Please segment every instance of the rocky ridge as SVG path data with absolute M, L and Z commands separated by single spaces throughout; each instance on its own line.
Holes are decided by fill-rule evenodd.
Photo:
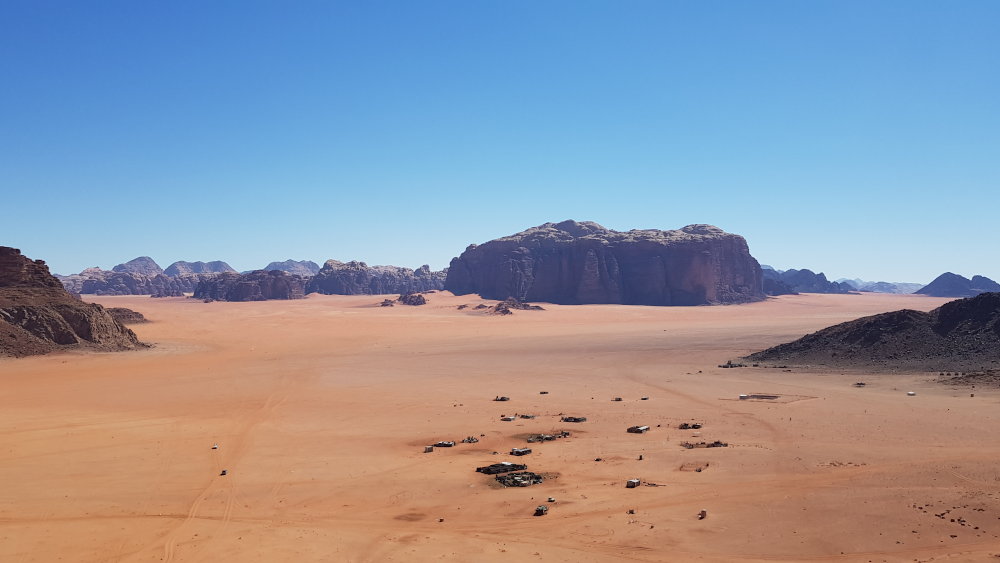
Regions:
M 17 357 L 51 352 L 55 350 L 81 348 L 108 351 L 128 350 L 145 347 L 131 330 L 125 327 L 100 305 L 84 303 L 70 294 L 50 272 L 43 261 L 30 259 L 22 255 L 18 249 L 0 246 L 0 355 Z
M 418 293 L 425 291 L 443 289 L 446 271 L 434 272 L 426 264 L 415 270 L 396 266 L 368 266 L 365 262 L 353 261 L 345 263 L 331 259 L 327 261 L 317 274 L 306 285 L 306 293 L 316 293 L 338 295 L 373 295 Z
M 744 303 L 763 299 L 761 267 L 751 255 L 744 238 L 709 225 L 690 225 L 678 230 L 648 230 L 614 231 L 592 222 L 571 221 L 548 223 L 478 245 L 471 245 L 458 257 L 452 260 L 444 287 L 457 295 L 477 293 L 485 299 L 504 300 L 511 296 L 521 301 L 541 301 L 564 304 L 607 303 L 650 305 L 690 305 Z
M 763 276 L 764 280 L 763 285 L 764 292 L 769 295 L 779 295 L 803 293 L 815 293 L 842 294 L 854 291 L 854 287 L 847 283 L 829 281 L 823 273 L 816 273 L 808 269 L 792 269 L 783 271 L 771 269 L 763 269 Z
M 317 274 L 321 267 L 314 262 L 306 260 L 298 261 L 289 259 L 282 262 L 272 262 L 262 269 L 267 270 L 278 270 L 297 275 L 308 277 Z
M 916 291 L 914 293 L 937 297 L 972 297 L 985 292 L 1000 292 L 1000 284 L 984 276 L 976 275 L 969 279 L 951 272 L 946 272 L 935 278 L 932 282 Z
M 194 298 L 223 301 L 252 301 L 302 299 L 305 295 L 306 278 L 278 270 L 257 270 L 244 274 L 229 272 L 220 274 L 203 279 L 196 286 L 193 293 Z
M 746 358 L 750 361 L 887 370 L 941 371 L 995 369 L 1000 367 L 1000 293 L 988 292 L 975 297 L 952 301 L 927 313 L 907 309 L 866 317 L 833 326 L 805 336 L 801 339 L 752 354 Z

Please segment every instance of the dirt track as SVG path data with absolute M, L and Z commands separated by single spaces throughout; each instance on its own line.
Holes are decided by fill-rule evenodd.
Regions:
M 437 292 L 423 307 L 375 307 L 381 297 L 313 296 L 298 302 L 204 303 L 191 299 L 97 298 L 102 304 L 137 309 L 153 322 L 133 327 L 141 339 L 158 344 L 153 350 L 114 354 L 78 354 L 0 361 L 4 409 L 0 410 L 0 561 L 420 561 L 427 560 L 658 561 L 981 561 L 1000 551 L 1000 444 L 995 431 L 1000 391 L 937 386 L 919 374 L 864 377 L 866 388 L 852 387 L 859 375 L 796 373 L 773 369 L 718 369 L 717 364 L 844 320 L 900 308 L 931 310 L 945 299 L 883 295 L 801 295 L 744 306 L 679 308 L 607 306 L 547 307 L 499 318 L 455 307 L 480 300 Z M 559 474 L 539 486 L 499 490 L 473 468 L 503 460 L 526 462 L 532 471 Z M 516 435 L 566 429 L 572 437 L 536 445 L 523 459 L 497 454 L 526 443 Z M 802 396 L 793 402 L 736 400 L 740 392 Z M 424 444 L 480 436 L 480 442 L 422 453 Z M 680 441 L 727 441 L 730 447 L 683 450 Z M 557 499 L 545 517 L 532 517 L 534 507 L 550 496 Z M 625 489 L 624 481 L 635 476 L 664 486 Z M 537 418 L 500 422 L 500 414 L 535 413 Z M 559 423 L 559 413 L 588 417 L 584 424 Z M 676 430 L 686 420 L 705 423 L 700 431 Z M 647 434 L 627 434 L 627 425 L 652 425 Z M 705 471 L 681 471 L 682 464 L 706 464 Z

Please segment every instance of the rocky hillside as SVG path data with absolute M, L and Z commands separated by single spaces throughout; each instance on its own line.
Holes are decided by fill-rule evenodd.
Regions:
M 303 298 L 306 279 L 300 276 L 292 275 L 279 270 L 259 270 L 244 274 L 225 273 L 209 277 L 199 282 L 194 291 L 194 298 L 224 301 L 253 301 L 299 299 Z
M 312 276 L 319 272 L 320 266 L 314 262 L 306 260 L 298 261 L 290 259 L 282 262 L 271 262 L 263 269 L 269 271 L 274 270 L 278 270 L 293 274 L 307 277 Z
M 151 258 L 146 256 L 139 257 L 125 263 L 116 265 L 112 269 L 113 272 L 126 273 L 134 273 L 149 276 L 153 276 L 164 273 L 163 269 Z
M 373 295 L 418 293 L 423 291 L 443 289 L 446 276 L 445 271 L 433 272 L 426 264 L 415 270 L 394 266 L 369 266 L 363 262 L 353 261 L 345 263 L 334 260 L 328 260 L 321 269 L 308 283 L 306 289 L 306 293 L 315 293 L 341 295 Z
M 970 279 L 950 272 L 946 272 L 938 277 L 929 284 L 916 291 L 915 293 L 937 297 L 972 297 L 985 292 L 1000 292 L 1000 284 L 986 277 L 977 275 Z
M 782 271 L 771 269 L 763 269 L 764 283 L 764 292 L 769 295 L 778 295 L 804 293 L 831 293 L 838 294 L 849 293 L 855 289 L 847 283 L 830 282 L 823 273 L 815 273 L 808 269 L 797 270 L 793 269 Z
M 229 272 L 236 273 L 236 270 L 229 266 L 226 262 L 220 261 L 203 262 L 199 261 L 195 262 L 178 261 L 168 266 L 164 273 L 168 276 L 174 277 L 183 275 L 198 274 L 215 274 Z
M 487 299 L 503 300 L 512 297 L 522 301 L 541 301 L 565 304 L 608 303 L 652 305 L 689 305 L 743 303 L 763 299 L 761 267 L 749 252 L 746 241 L 742 237 L 708 225 L 690 225 L 679 230 L 636 230 L 617 232 L 592 222 L 565 221 L 560 223 L 549 223 L 479 245 L 472 245 L 451 262 L 444 288 L 458 295 L 476 293 Z
M 983 370 L 1000 368 L 1000 293 L 990 293 L 953 301 L 927 313 L 911 310 L 902 310 L 866 317 L 827 328 L 790 343 L 783 344 L 748 356 L 750 361 L 803 365 L 816 365 L 886 370 L 893 369 L 923 371 Z
M 135 334 L 116 320 L 101 305 L 85 303 L 75 298 L 65 290 L 59 280 L 52 276 L 42 260 L 30 260 L 14 248 L 0 246 L 0 355 L 19 356 L 42 354 L 61 349 L 82 348 L 109 351 L 133 349 L 146 346 L 139 342 Z

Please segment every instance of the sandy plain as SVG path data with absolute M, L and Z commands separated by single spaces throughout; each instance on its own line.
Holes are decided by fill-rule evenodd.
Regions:
M 377 308 L 380 297 L 313 296 L 295 302 L 207 303 L 185 298 L 103 297 L 93 301 L 140 310 L 153 322 L 132 326 L 151 350 L 112 354 L 66 354 L 0 362 L 0 483 L 0 561 L 837 561 L 984 561 L 1000 555 L 1000 441 L 996 432 L 1000 391 L 936 385 L 925 373 L 884 375 L 756 368 L 720 369 L 717 364 L 838 322 L 903 307 L 929 311 L 947 300 L 914 296 L 870 295 L 799 295 L 743 306 L 672 308 L 613 306 L 552 306 L 501 318 L 455 307 L 482 301 L 441 292 L 422 307 Z M 504 460 L 521 461 L 552 477 L 536 487 L 500 489 L 473 468 Z M 532 446 L 535 452 L 520 459 L 505 454 L 526 444 L 525 434 L 566 429 L 572 437 Z M 471 435 L 481 442 L 423 453 L 424 445 Z M 681 440 L 728 441 L 728 448 L 684 450 Z M 780 400 L 739 401 L 739 393 L 774 393 Z M 676 427 L 684 421 L 702 422 L 700 437 Z M 556 499 L 546 517 L 531 515 L 549 496 Z M 538 418 L 501 422 L 500 414 L 533 413 Z M 589 417 L 584 424 L 559 423 L 559 414 Z M 625 489 L 630 477 L 661 485 Z M 647 434 L 627 434 L 627 425 L 651 425 Z

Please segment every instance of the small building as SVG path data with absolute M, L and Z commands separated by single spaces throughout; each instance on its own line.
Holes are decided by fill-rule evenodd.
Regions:
M 528 448 L 514 448 L 510 451 L 510 455 L 519 456 L 527 455 L 532 453 L 532 449 Z
M 453 441 L 440 441 L 434 444 L 433 445 L 433 446 L 438 447 L 451 447 L 455 446 L 455 442 Z
M 635 488 L 639 486 L 641 482 L 640 479 L 630 479 L 626 481 L 626 488 Z
M 632 426 L 626 429 L 628 433 L 634 433 L 641 434 L 647 432 L 651 427 L 644 425 L 642 426 Z
M 509 462 L 501 462 L 499 463 L 495 463 L 487 466 L 476 468 L 476 471 L 481 473 L 493 475 L 494 474 L 499 474 L 516 471 L 522 471 L 528 468 L 525 464 L 517 464 Z
M 523 419 L 532 419 L 536 418 L 536 415 L 530 414 L 520 414 L 519 417 Z
M 505 415 L 501 415 L 500 420 L 503 421 L 514 421 L 517 417 Z
M 534 516 L 542 516 L 548 513 L 548 506 L 544 505 L 540 505 L 536 507 L 535 511 Z
M 561 422 L 581 423 L 586 421 L 588 419 L 585 417 L 565 416 L 561 418 Z
M 509 397 L 505 396 L 496 396 L 494 400 L 495 401 L 509 401 L 510 399 Z
M 623 398 L 621 397 L 615 397 L 612 401 L 619 402 L 623 401 Z
M 424 453 L 430 453 L 434 451 L 434 446 L 430 445 L 424 447 Z

